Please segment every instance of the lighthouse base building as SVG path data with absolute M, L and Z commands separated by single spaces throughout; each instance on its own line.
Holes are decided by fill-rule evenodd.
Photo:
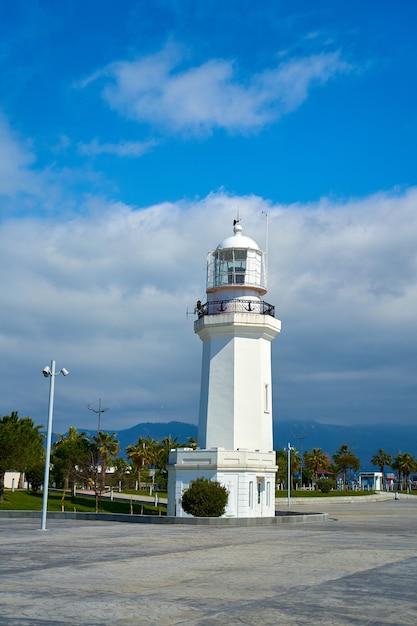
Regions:
M 275 452 L 263 453 L 246 450 L 227 450 L 217 448 L 205 450 L 178 449 L 170 453 L 168 502 L 167 516 L 188 516 L 181 507 L 181 498 L 184 490 L 188 488 L 192 480 L 203 477 L 213 481 L 217 481 L 227 488 L 229 496 L 224 517 L 273 517 L 275 513 L 275 475 L 277 468 L 275 464 Z
M 271 342 L 280 331 L 281 323 L 275 317 L 275 308 L 261 299 L 266 292 L 266 274 L 263 253 L 252 239 L 243 235 L 241 225 L 234 223 L 234 236 L 226 238 L 207 258 L 207 303 L 197 302 L 194 330 L 203 343 L 198 440 L 198 449 L 178 448 L 170 452 L 168 468 L 168 516 L 187 516 L 181 505 L 182 494 L 193 480 L 202 477 L 219 482 L 227 488 L 229 496 L 224 517 L 271 517 L 275 515 L 275 482 L 276 468 L 272 432 L 272 399 Z

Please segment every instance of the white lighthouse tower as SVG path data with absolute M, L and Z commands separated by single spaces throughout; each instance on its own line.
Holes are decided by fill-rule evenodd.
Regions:
M 274 316 L 274 307 L 261 299 L 267 292 L 266 266 L 264 254 L 254 240 L 244 235 L 240 224 L 235 220 L 233 235 L 225 239 L 207 257 L 207 303 L 197 302 L 194 329 L 203 343 L 201 387 L 197 450 L 177 449 L 170 453 L 168 469 L 168 515 L 187 516 L 181 506 L 181 496 L 191 481 L 201 476 L 218 481 L 227 487 L 229 495 L 225 517 L 267 517 L 275 515 L 275 455 L 273 451 L 272 410 L 271 343 L 280 330 L 282 324 Z

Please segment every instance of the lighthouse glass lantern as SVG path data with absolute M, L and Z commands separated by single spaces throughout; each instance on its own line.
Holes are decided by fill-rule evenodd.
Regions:
M 242 235 L 242 228 L 238 223 L 234 228 L 234 237 L 230 237 L 221 242 L 214 252 L 209 253 L 207 267 L 207 293 L 220 287 L 237 287 L 248 286 L 255 289 L 261 294 L 266 294 L 266 274 L 263 254 L 254 241 L 248 237 Z

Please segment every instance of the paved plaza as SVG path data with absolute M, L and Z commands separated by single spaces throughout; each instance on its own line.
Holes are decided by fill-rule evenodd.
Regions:
M 327 500 L 321 510 L 329 513 L 328 521 L 251 527 L 219 527 L 143 524 L 48 519 L 48 531 L 40 531 L 40 519 L 0 518 L 1 559 L 0 564 L 0 624 L 19 626 L 58 625 L 228 626 L 233 625 L 359 625 L 415 626 L 417 622 L 417 498 L 413 500 L 392 500 L 370 503 L 333 504 Z

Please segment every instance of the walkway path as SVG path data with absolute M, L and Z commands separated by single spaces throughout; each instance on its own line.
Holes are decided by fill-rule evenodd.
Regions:
M 0 518 L 0 625 L 17 626 L 121 625 L 160 626 L 306 625 L 335 626 L 415 626 L 417 622 L 417 501 L 401 499 L 370 503 L 335 504 L 325 501 L 330 521 L 305 524 L 247 527 L 169 526 L 50 520 L 47 531 L 39 531 L 39 520 Z

